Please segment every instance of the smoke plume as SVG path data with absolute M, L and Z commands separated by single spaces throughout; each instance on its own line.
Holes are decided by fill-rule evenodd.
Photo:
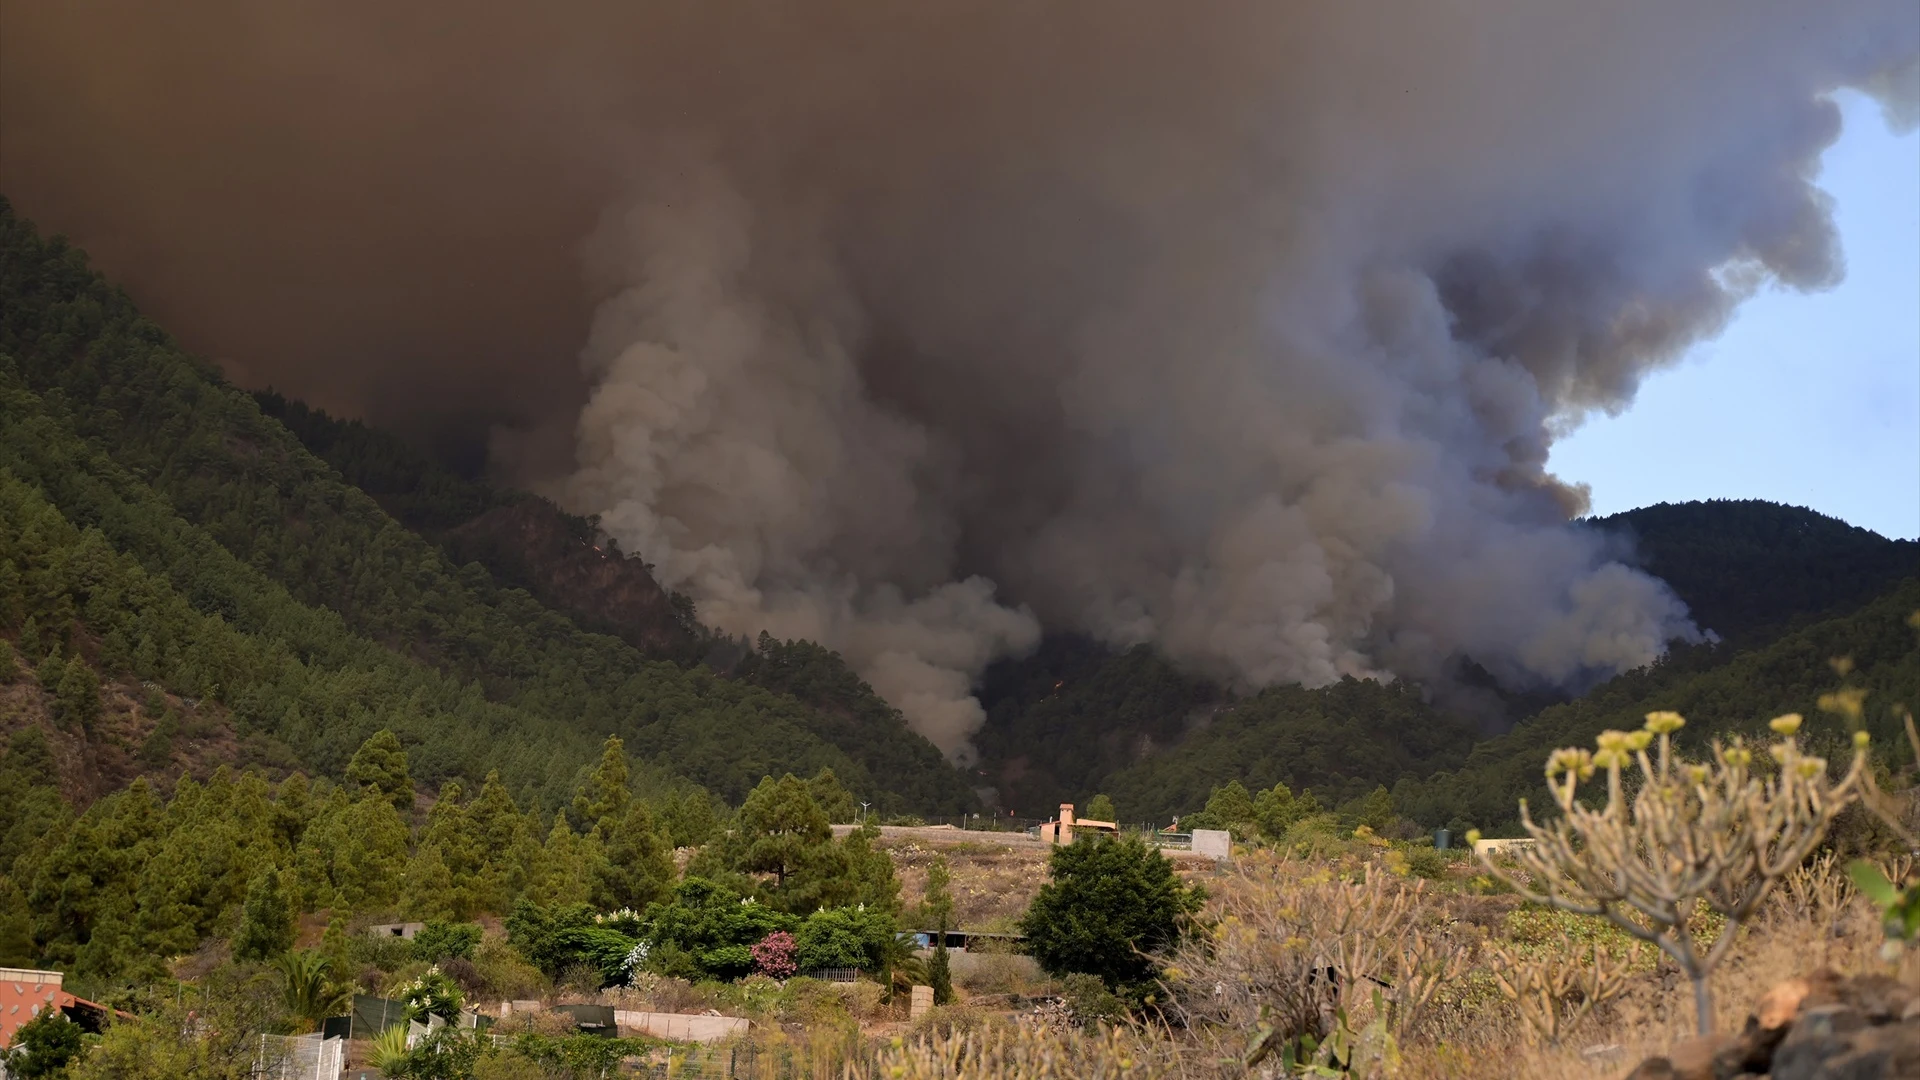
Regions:
M 14 5 L 0 14 L 0 177 L 25 211 L 75 235 L 187 337 L 245 374 L 392 424 L 491 426 L 494 466 L 593 514 L 724 630 L 813 637 L 837 647 L 936 744 L 961 759 L 982 718 L 970 681 L 993 656 L 1031 647 L 1044 625 L 1143 643 L 1241 687 L 1369 674 L 1433 678 L 1468 656 L 1512 685 L 1574 684 L 1647 661 L 1694 629 L 1670 592 L 1568 521 L 1585 497 L 1545 471 L 1551 440 L 1592 411 L 1627 408 L 1642 376 L 1717 330 L 1757 288 L 1824 288 L 1843 272 L 1826 199 L 1811 178 L 1840 124 L 1831 92 L 1860 87 L 1909 124 L 1920 99 L 1920 10 L 1907 0 L 1575 4 L 1487 0 L 1376 6 L 1078 0 L 1047 4 L 924 2 L 484 5 L 440 13 L 359 2 L 160 6 L 103 0 L 83 5 Z

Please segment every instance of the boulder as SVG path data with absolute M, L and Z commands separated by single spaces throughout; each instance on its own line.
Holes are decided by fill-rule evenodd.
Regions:
M 1920 990 L 1881 974 L 1844 978 L 1827 969 L 1778 983 L 1761 996 L 1739 1032 L 1684 1039 L 1665 1055 L 1645 1059 L 1626 1080 L 1920 1080 Z

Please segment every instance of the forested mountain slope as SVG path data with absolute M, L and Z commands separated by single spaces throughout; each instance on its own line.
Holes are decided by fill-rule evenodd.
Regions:
M 348 483 L 363 490 L 399 521 L 440 545 L 454 563 L 479 562 L 503 585 L 525 589 L 544 605 L 564 613 L 582 628 L 619 637 L 652 657 L 690 661 L 701 651 L 702 637 L 689 600 L 660 588 L 643 561 L 600 537 L 594 522 L 566 513 L 546 499 L 522 492 L 506 491 L 453 472 L 399 438 L 356 421 L 341 420 L 268 390 L 254 395 L 265 414 L 281 421 L 314 454 L 335 468 Z
M 1158 821 L 1205 806 L 1210 791 L 1236 779 L 1252 791 L 1284 783 L 1295 794 L 1310 790 L 1323 805 L 1332 806 L 1363 796 L 1374 788 L 1465 762 L 1478 731 L 1476 723 L 1430 706 L 1416 686 L 1403 683 L 1384 684 L 1350 677 L 1325 688 L 1271 687 L 1222 709 L 1207 726 L 1164 754 L 1153 756 L 1106 778 L 1103 787 L 1126 816 Z
M 1561 746 L 1592 746 L 1593 737 L 1607 729 L 1636 729 L 1650 710 L 1677 710 L 1689 719 L 1678 740 L 1687 752 L 1703 753 L 1713 738 L 1764 735 L 1769 718 L 1796 711 L 1810 718 L 1802 733 L 1808 744 L 1831 756 L 1844 756 L 1848 732 L 1839 719 L 1818 712 L 1818 699 L 1843 683 L 1830 662 L 1839 656 L 1851 659 L 1849 684 L 1866 690 L 1866 725 L 1890 764 L 1911 763 L 1897 711 L 1920 703 L 1920 639 L 1911 620 L 1920 609 L 1920 579 L 1909 578 L 1852 614 L 1810 625 L 1758 649 L 1734 653 L 1725 645 L 1682 650 L 1658 664 L 1617 677 L 1576 701 L 1548 708 L 1505 735 L 1478 743 L 1458 770 L 1398 785 L 1393 792 L 1398 811 L 1424 824 L 1508 830 L 1515 824 L 1517 799 L 1527 796 L 1537 805 L 1547 797 L 1541 769 L 1549 752 Z
M 985 768 L 1006 803 L 1026 814 L 1103 790 L 1115 796 L 1123 816 L 1158 819 L 1203 805 L 1210 790 L 1235 779 L 1255 790 L 1281 782 L 1336 802 L 1372 785 L 1425 776 L 1463 761 L 1486 728 L 1403 688 L 1278 688 L 1236 703 L 1226 689 L 1181 673 L 1146 647 L 1118 653 L 1084 638 L 1052 637 L 1034 655 L 990 668 L 983 691 L 990 718 L 979 738 Z M 1622 555 L 1668 581 L 1703 626 L 1722 637 L 1719 646 L 1679 647 L 1654 670 L 1666 683 L 1700 674 L 1821 619 L 1845 614 L 1920 570 L 1920 542 L 1892 540 L 1805 509 L 1758 501 L 1715 501 L 1660 505 L 1583 523 L 1618 537 Z M 1499 699 L 1511 724 L 1555 704 L 1556 696 L 1500 694 L 1482 686 L 1482 697 Z M 1650 673 L 1641 671 L 1591 692 L 1590 700 L 1609 700 L 1643 685 Z
M 1815 619 L 1842 614 L 1865 603 L 1901 579 L 1920 574 L 1920 541 L 1894 540 L 1807 509 L 1757 500 L 1713 500 L 1651 506 L 1589 521 L 1591 527 L 1630 540 L 1638 565 L 1666 581 L 1687 605 L 1697 624 L 1740 646 L 1756 645 Z
M 461 567 L 313 455 L 254 401 L 177 347 L 60 240 L 46 240 L 0 203 L 0 467 L 9 505 L 1 565 L 15 597 L 0 627 L 28 667 L 43 668 L 54 650 L 135 699 L 142 681 L 221 716 L 236 741 L 276 764 L 333 772 L 368 733 L 389 726 L 413 744 L 416 779 L 477 778 L 497 765 L 523 795 L 545 802 L 566 790 L 604 736 L 617 733 L 642 760 L 736 801 L 765 774 L 832 767 L 853 789 L 891 808 L 953 811 L 972 804 L 965 779 L 892 711 L 855 722 L 762 687 L 650 659 L 622 640 L 589 632 L 473 563 Z M 144 717 L 125 737 L 146 740 L 161 717 Z

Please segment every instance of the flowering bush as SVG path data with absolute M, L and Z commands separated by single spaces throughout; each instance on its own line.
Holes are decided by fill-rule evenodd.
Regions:
M 400 988 L 396 996 L 402 1002 L 406 1019 L 425 1023 L 430 1015 L 435 1015 L 450 1022 L 458 1016 L 463 1002 L 461 993 L 456 983 L 436 965 Z
M 784 979 L 793 975 L 797 969 L 795 960 L 796 944 L 793 935 L 785 931 L 776 931 L 769 934 L 752 948 L 752 958 L 757 972 L 775 979 Z

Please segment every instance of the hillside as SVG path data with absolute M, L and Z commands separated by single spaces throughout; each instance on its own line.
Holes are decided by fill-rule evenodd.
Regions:
M 1920 574 L 1920 541 L 1894 540 L 1807 509 L 1757 500 L 1713 500 L 1674 504 L 1659 504 L 1588 521 L 1589 526 L 1629 541 L 1638 565 L 1666 581 L 1686 604 L 1698 625 L 1739 646 L 1759 645 L 1799 625 L 1857 608 L 1901 579 Z
M 333 467 L 346 482 L 367 493 L 397 520 L 439 545 L 454 564 L 477 562 L 502 584 L 528 590 L 541 604 L 563 613 L 584 629 L 617 636 L 652 657 L 690 660 L 700 649 L 702 634 L 695 622 L 691 601 L 660 588 L 644 562 L 599 535 L 594 522 L 566 513 L 548 500 L 526 493 L 500 490 L 484 482 L 459 475 L 398 438 L 355 421 L 342 420 L 268 390 L 254 395 L 264 413 L 282 422 L 309 451 Z
M 1540 768 L 1548 753 L 1560 746 L 1591 746 L 1594 736 L 1607 729 L 1636 729 L 1650 710 L 1674 710 L 1689 718 L 1679 743 L 1688 752 L 1703 753 L 1713 738 L 1764 735 L 1769 718 L 1791 711 L 1810 717 L 1805 737 L 1831 756 L 1844 753 L 1846 729 L 1837 718 L 1820 713 L 1817 699 L 1841 685 L 1830 663 L 1834 657 L 1849 657 L 1854 667 L 1849 683 L 1867 691 L 1867 728 L 1893 764 L 1907 752 L 1896 710 L 1920 701 L 1920 644 L 1910 620 L 1920 609 L 1920 579 L 1909 578 L 1852 614 L 1812 624 L 1758 649 L 1735 653 L 1725 646 L 1683 650 L 1661 663 L 1618 677 L 1576 701 L 1548 708 L 1504 735 L 1477 744 L 1459 769 L 1397 786 L 1392 793 L 1399 811 L 1426 825 L 1478 826 L 1487 831 L 1512 829 L 1519 797 L 1541 800 L 1546 794 Z
M 620 638 L 592 632 L 476 563 L 458 564 L 318 458 L 255 401 L 185 353 L 88 267 L 82 252 L 44 238 L 0 203 L 0 476 L 9 506 L 0 561 L 14 585 L 0 627 L 26 664 L 39 670 L 56 654 L 133 702 L 160 693 L 158 709 L 137 708 L 121 739 L 148 741 L 176 697 L 237 748 L 238 761 L 336 774 L 355 745 L 382 726 L 399 732 L 415 759 L 414 777 L 430 785 L 499 768 L 518 794 L 546 804 L 560 798 L 607 734 L 617 734 L 660 778 L 685 777 L 734 802 L 765 774 L 829 768 L 885 808 L 954 813 L 974 802 L 964 778 L 892 711 L 862 713 L 858 723 L 749 683 L 652 659 Z M 416 491 L 418 505 L 498 509 L 471 491 Z M 179 749 L 156 773 L 188 766 Z
M 1055 636 L 1031 657 L 997 664 L 987 672 L 982 694 L 990 719 L 978 738 L 985 770 L 1004 804 L 1022 813 L 1046 813 L 1057 801 L 1083 800 L 1099 790 L 1114 795 L 1124 817 L 1156 820 L 1203 805 L 1210 789 L 1235 779 L 1256 790 L 1280 782 L 1340 801 L 1381 782 L 1389 786 L 1463 763 L 1492 715 L 1495 732 L 1560 704 L 1552 695 L 1501 693 L 1465 663 L 1462 676 L 1479 706 L 1462 716 L 1457 694 L 1438 707 L 1409 692 L 1375 687 L 1275 688 L 1236 703 L 1226 690 L 1178 671 L 1147 647 L 1118 653 L 1083 637 Z M 1647 508 L 1582 523 L 1615 536 L 1625 556 L 1667 581 L 1703 625 L 1721 637 L 1717 647 L 1679 647 L 1655 669 L 1667 681 L 1703 673 L 1812 623 L 1851 611 L 1920 570 L 1920 542 L 1892 540 L 1808 510 L 1757 501 L 1717 500 Z M 1592 692 L 1588 700 L 1606 700 L 1640 685 L 1647 673 L 1632 673 Z

